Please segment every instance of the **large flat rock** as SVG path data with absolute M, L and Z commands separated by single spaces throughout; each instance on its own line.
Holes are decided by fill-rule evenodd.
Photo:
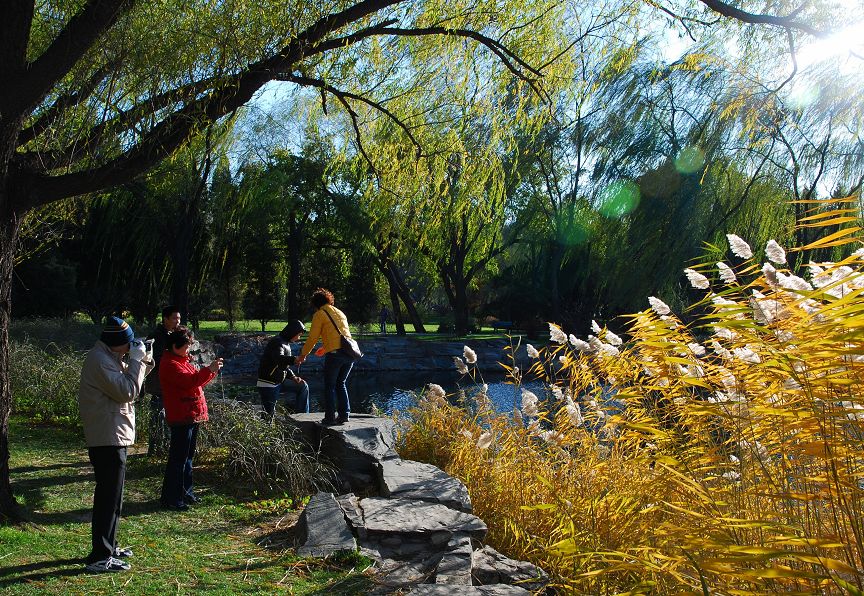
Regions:
M 350 551 L 355 551 L 357 547 L 356 541 L 349 527 L 342 509 L 332 493 L 319 492 L 311 498 L 298 521 L 299 528 L 301 535 L 305 536 L 305 543 L 296 550 L 299 556 L 325 557 L 337 552 Z
M 444 505 L 450 508 L 468 513 L 472 512 L 471 500 L 467 490 L 463 483 L 431 464 L 399 459 L 382 460 L 377 466 L 378 477 L 381 495 L 389 497 L 425 501 Z
M 377 474 L 377 466 L 380 461 L 398 457 L 394 449 L 395 443 L 395 423 L 392 419 L 365 414 L 351 414 L 350 420 L 343 425 L 327 427 L 320 424 L 323 417 L 323 413 L 291 414 L 288 419 L 300 429 L 305 441 L 318 450 L 338 468 L 341 477 L 352 491 L 367 495 Z
M 549 583 L 549 578 L 544 570 L 528 562 L 515 560 L 505 556 L 486 544 L 482 549 L 472 552 L 472 569 L 473 583 L 482 585 L 495 584 L 513 584 L 534 591 L 541 589 Z
M 514 586 L 503 584 L 483 586 L 459 586 L 444 584 L 419 584 L 408 593 L 408 596 L 452 596 L 456 595 L 463 596 L 527 596 L 532 593 L 527 590 Z
M 418 535 L 428 536 L 430 540 L 446 544 L 455 533 L 464 533 L 479 541 L 486 537 L 487 526 L 481 519 L 471 514 L 451 509 L 441 504 L 397 498 L 391 499 L 375 497 L 360 500 L 359 505 L 362 511 L 365 528 L 368 534 L 387 535 L 391 537 Z

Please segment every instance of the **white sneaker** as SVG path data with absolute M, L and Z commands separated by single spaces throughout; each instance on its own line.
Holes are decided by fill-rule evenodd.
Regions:
M 114 558 L 119 558 L 123 559 L 128 558 L 133 556 L 133 550 L 129 547 L 115 547 L 113 555 Z
M 84 569 L 89 572 L 96 573 L 116 572 L 129 570 L 132 566 L 130 564 L 122 560 L 113 557 L 109 557 L 106 559 L 87 564 Z

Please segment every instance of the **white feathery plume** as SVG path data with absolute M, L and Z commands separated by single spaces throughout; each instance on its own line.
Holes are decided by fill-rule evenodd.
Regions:
M 692 287 L 698 289 L 708 289 L 710 286 L 709 280 L 705 276 L 698 272 L 689 268 L 685 268 L 684 272 Z
M 588 343 L 575 337 L 575 335 L 570 334 L 569 340 L 572 346 L 576 349 L 581 352 L 587 352 L 592 351 L 592 346 Z
M 551 392 L 554 398 L 555 399 L 559 401 L 564 399 L 564 395 L 560 387 L 554 385 L 552 386 L 551 387 Z
M 540 355 L 537 349 L 531 344 L 526 344 L 526 348 L 527 354 L 530 358 L 535 359 L 540 357 Z
M 618 348 L 610 344 L 602 343 L 600 350 L 601 355 L 606 356 L 610 356 L 614 357 L 620 354 Z
M 473 436 L 472 432 L 466 429 L 464 429 L 459 433 L 463 436 L 469 440 L 473 440 Z
M 777 329 L 774 333 L 777 338 L 780 342 L 787 343 L 793 340 L 795 336 L 793 333 L 787 330 Z
M 769 259 L 771 261 L 776 264 L 786 264 L 786 255 L 785 251 L 774 239 L 770 239 L 767 243 L 765 251 L 766 255 Z
M 460 357 L 453 357 L 454 364 L 458 372 L 463 375 L 468 373 L 469 371 L 466 365 Z
M 601 351 L 604 344 L 598 338 L 593 335 L 588 335 L 588 341 L 590 348 L 594 351 Z
M 712 303 L 718 306 L 724 307 L 727 306 L 733 307 L 737 307 L 739 305 L 733 301 L 716 294 L 714 294 L 711 298 Z
M 733 353 L 735 357 L 741 360 L 750 364 L 757 364 L 761 363 L 761 359 L 757 353 L 752 350 L 749 346 L 745 347 L 739 347 L 733 348 Z
M 727 239 L 731 250 L 733 254 L 743 259 L 750 259 L 753 255 L 751 248 L 748 243 L 735 234 L 726 234 Z
M 648 300 L 651 307 L 657 315 L 661 316 L 670 314 L 671 310 L 669 306 L 664 302 L 658 298 L 649 295 Z
M 719 344 L 716 340 L 711 340 L 710 345 L 713 351 L 719 356 L 724 359 L 732 359 L 733 357 L 732 353 L 727 349 Z
M 800 383 L 794 379 L 786 379 L 783 383 L 783 388 L 787 391 L 801 391 L 801 383 Z
M 523 388 L 522 391 L 522 411 L 524 415 L 531 417 L 536 417 L 538 414 L 538 397 L 532 392 Z
M 559 356 L 559 362 L 562 366 L 566 366 L 567 364 L 568 359 L 567 355 L 563 354 Z
M 859 259 L 864 259 L 864 247 L 862 247 L 853 252 L 850 256 Z
M 567 338 L 566 334 L 562 331 L 560 327 L 552 323 L 549 323 L 550 337 L 551 341 L 561 344 L 566 342 Z
M 718 327 L 714 326 L 714 332 L 715 336 L 725 340 L 733 340 L 737 335 L 731 330 L 727 328 L 723 327 Z
M 433 400 L 446 399 L 446 393 L 444 389 L 438 384 L 431 383 L 428 385 L 427 396 L 428 398 Z
M 601 329 L 599 325 L 596 321 L 592 319 L 591 324 L 591 329 L 595 334 L 599 334 L 601 331 Z
M 614 346 L 620 346 L 623 342 L 619 336 L 607 329 L 604 338 L 606 342 Z
M 486 431 L 480 435 L 478 439 L 476 444 L 479 449 L 484 450 L 490 447 L 492 443 L 493 436 L 491 431 Z
M 778 271 L 777 276 L 778 280 L 781 287 L 787 290 L 796 291 L 810 291 L 814 288 L 806 280 L 794 275 L 786 275 Z
M 463 356 L 465 360 L 468 364 L 475 364 L 477 361 L 477 356 L 476 352 L 466 345 L 463 348 Z
M 706 352 L 705 347 L 700 344 L 695 342 L 687 343 L 688 348 L 694 355 L 699 356 L 703 356 Z
M 543 431 L 541 434 L 542 438 L 547 442 L 552 445 L 563 445 L 565 437 L 562 433 L 556 430 L 550 430 L 548 431 Z
M 724 283 L 731 284 L 736 282 L 737 280 L 736 276 L 733 270 L 727 265 L 723 262 L 717 262 L 716 265 L 718 269 L 719 275 L 721 279 Z

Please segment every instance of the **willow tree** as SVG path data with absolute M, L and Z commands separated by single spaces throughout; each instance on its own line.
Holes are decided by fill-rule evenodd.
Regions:
M 464 0 L 435 1 L 381 0 L 310 2 L 299 0 L 248 2 L 97 0 L 6 0 L 0 9 L 0 320 L 0 516 L 9 516 L 15 508 L 9 477 L 8 421 L 10 412 L 8 329 L 11 313 L 10 293 L 15 247 L 23 218 L 35 208 L 70 197 L 95 192 L 129 181 L 157 165 L 205 127 L 246 104 L 269 80 L 282 79 L 300 86 L 317 86 L 347 109 L 363 101 L 378 107 L 384 117 L 393 117 L 376 85 L 390 78 L 416 76 L 398 68 L 405 56 L 422 53 L 429 68 L 468 45 L 482 47 L 495 58 L 494 67 L 506 70 L 518 80 L 535 86 L 543 74 L 528 65 L 545 63 L 543 35 L 536 35 L 537 25 L 556 13 L 552 2 L 514 3 L 503 0 L 478 3 Z
M 467 47 L 484 47 L 483 70 L 505 69 L 517 80 L 536 89 L 543 68 L 562 47 L 548 39 L 548 22 L 561 23 L 559 10 L 551 0 L 516 2 L 509 0 L 332 0 L 321 2 L 302 0 L 229 1 L 187 0 L 140 1 L 130 0 L 5 0 L 0 7 L 0 260 L 0 515 L 8 516 L 15 507 L 9 480 L 8 420 L 10 412 L 8 329 L 12 309 L 10 295 L 15 249 L 23 218 L 32 210 L 69 197 L 96 192 L 126 182 L 153 167 L 210 124 L 244 105 L 268 82 L 275 79 L 317 88 L 353 117 L 356 104 L 373 104 L 384 117 L 400 118 L 387 108 L 386 81 L 416 79 L 459 56 L 463 65 Z M 716 11 L 729 8 L 716 0 L 701 0 Z M 420 84 L 409 91 L 416 96 L 427 93 Z M 738 12 L 729 16 L 746 20 L 752 15 Z

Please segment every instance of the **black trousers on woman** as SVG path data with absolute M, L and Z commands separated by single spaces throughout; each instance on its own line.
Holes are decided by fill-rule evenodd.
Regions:
M 85 562 L 90 563 L 104 560 L 113 555 L 116 544 L 116 533 L 121 513 L 126 470 L 127 450 L 126 446 L 101 446 L 88 448 L 89 459 L 94 469 L 96 483 L 94 494 L 91 528 L 92 532 L 92 549 Z
M 161 504 L 167 507 L 182 508 L 198 499 L 193 491 L 192 473 L 199 423 L 171 426 L 171 437 L 161 497 Z

